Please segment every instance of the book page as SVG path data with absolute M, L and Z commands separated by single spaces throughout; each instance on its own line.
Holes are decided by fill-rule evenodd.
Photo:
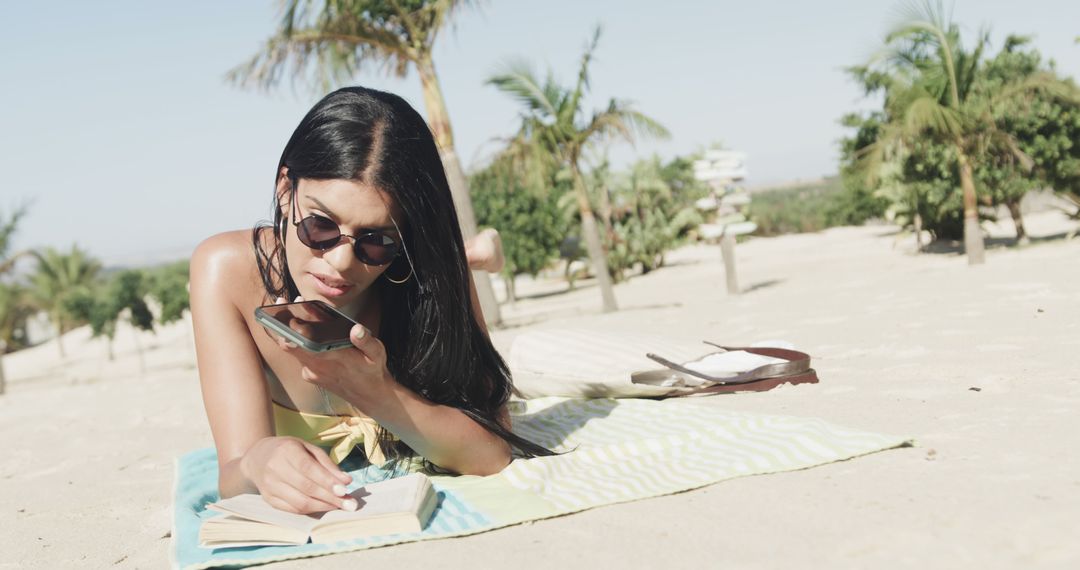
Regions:
M 214 517 L 204 520 L 199 529 L 199 546 L 205 548 L 228 548 L 261 545 L 293 545 L 306 543 L 310 536 L 309 532 L 256 521 L 236 515 L 227 514 L 223 516 Z
M 207 505 L 208 509 L 235 515 L 252 520 L 282 527 L 298 530 L 309 533 L 314 526 L 319 523 L 321 515 L 304 515 L 291 513 L 277 509 L 266 502 L 261 495 L 253 494 L 242 494 Z
M 327 512 L 317 524 L 319 525 L 371 518 L 395 514 L 404 514 L 415 515 L 420 501 L 430 485 L 427 477 L 419 473 L 414 473 L 406 476 L 368 484 L 354 491 L 350 495 L 358 500 L 359 506 L 358 511 L 350 512 L 342 510 Z

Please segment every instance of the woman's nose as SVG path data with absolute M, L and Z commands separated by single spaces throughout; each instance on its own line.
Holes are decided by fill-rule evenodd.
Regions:
M 323 257 L 339 275 L 344 275 L 354 262 L 359 263 L 354 254 L 351 241 L 347 239 L 341 239 L 335 246 L 323 252 Z

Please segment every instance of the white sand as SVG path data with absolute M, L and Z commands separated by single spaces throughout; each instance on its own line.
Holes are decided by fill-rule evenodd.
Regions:
M 736 298 L 725 295 L 718 247 L 695 245 L 670 254 L 668 267 L 617 286 L 622 312 L 600 315 L 598 292 L 587 283 L 574 293 L 523 300 L 502 310 L 510 327 L 494 334 L 502 349 L 529 327 L 582 327 L 599 330 L 633 329 L 737 343 L 773 338 L 787 339 L 814 355 L 821 384 L 709 399 L 718 408 L 819 417 L 850 427 L 914 436 L 919 446 L 797 472 L 733 480 L 688 493 L 608 507 L 465 538 L 411 544 L 277 565 L 301 568 L 652 568 L 685 567 L 792 568 L 810 567 L 959 568 L 1080 567 L 1080 454 L 1076 453 L 1080 411 L 1080 239 L 1039 242 L 1024 248 L 990 248 L 985 266 L 970 267 L 956 254 L 911 255 L 909 241 L 880 226 L 750 241 L 738 246 L 740 280 L 750 291 Z M 82 329 L 65 336 L 68 359 L 60 360 L 55 341 L 3 358 L 9 384 L 0 408 L 0 568 L 167 568 L 173 457 L 211 443 L 199 393 L 187 322 L 151 335 L 140 335 L 148 371 L 141 374 L 132 331 L 122 328 L 116 339 L 117 361 L 106 361 L 104 345 Z M 1036 237 L 1065 232 L 1077 226 L 1054 212 L 1028 216 L 1029 232 Z M 520 284 L 522 294 L 561 289 L 557 281 Z M 1008 235 L 1008 223 L 993 231 Z

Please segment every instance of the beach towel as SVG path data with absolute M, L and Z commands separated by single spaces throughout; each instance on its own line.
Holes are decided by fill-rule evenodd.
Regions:
M 713 403 L 700 400 L 572 399 L 554 397 L 512 402 L 514 432 L 564 454 L 550 457 L 515 460 L 499 474 L 488 476 L 431 476 L 439 498 L 437 509 L 423 532 L 364 538 L 335 544 L 211 549 L 199 548 L 197 536 L 201 520 L 220 515 L 206 510 L 204 505 L 217 500 L 217 462 L 213 448 L 194 451 L 177 459 L 171 556 L 173 567 L 185 570 L 226 566 L 242 566 L 358 550 L 398 543 L 468 535 L 528 521 L 564 515 L 596 507 L 684 491 L 736 477 L 802 469 L 910 444 L 910 439 L 839 427 L 818 419 L 723 411 Z M 373 465 L 352 471 L 355 486 L 396 475 Z
M 527 331 L 514 338 L 506 361 L 513 377 L 516 394 L 523 398 L 556 396 L 576 398 L 651 398 L 690 395 L 697 391 L 702 381 L 680 375 L 649 357 L 649 353 L 661 356 L 665 359 L 714 376 L 735 375 L 764 365 L 784 361 L 737 350 L 705 358 L 719 349 L 698 339 L 634 331 L 600 332 L 577 328 L 555 328 Z M 757 347 L 796 348 L 788 342 L 773 340 L 738 345 Z M 656 381 L 659 377 L 643 382 L 641 378 L 659 372 L 673 381 Z M 745 390 L 753 390 L 754 386 L 745 386 Z

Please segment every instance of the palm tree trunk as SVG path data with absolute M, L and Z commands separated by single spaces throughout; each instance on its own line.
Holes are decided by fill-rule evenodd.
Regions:
M 1016 231 L 1016 236 L 1018 243 L 1027 243 L 1029 240 L 1023 223 L 1022 214 L 1020 208 L 1020 200 L 1007 200 L 1007 205 L 1014 223 Z
M 921 234 L 923 225 L 922 222 L 922 218 L 920 213 L 916 212 L 914 215 L 914 225 L 916 241 L 916 253 L 921 253 L 923 250 L 922 236 Z
M 0 349 L 0 395 L 4 395 L 6 388 L 6 379 L 3 366 L 3 361 L 2 357 L 3 349 Z M 1 341 L 0 345 L 2 345 Z
M 919 198 L 918 190 L 917 192 L 913 187 L 910 193 L 913 213 L 912 219 L 914 227 L 916 242 L 916 253 L 921 253 L 923 250 L 923 246 L 921 233 L 923 225 L 922 217 L 920 213 Z
M 464 240 L 470 239 L 477 234 L 477 226 L 469 192 L 468 183 L 459 159 L 455 151 L 452 131 L 445 103 L 432 60 L 428 57 L 415 62 L 421 82 L 429 124 L 432 129 L 441 157 L 447 177 Z M 482 271 L 473 271 L 473 279 L 485 321 L 492 326 L 498 326 L 501 322 L 501 316 L 489 275 Z
M 958 140 L 957 144 L 958 158 L 960 170 L 961 187 L 963 192 L 964 216 L 964 243 L 969 265 L 976 265 L 985 263 L 984 244 L 978 217 L 977 199 L 972 167 L 962 146 Z
M 615 239 L 615 235 L 613 227 L 613 209 L 611 203 L 610 189 L 607 184 L 601 182 L 600 189 L 600 211 L 606 234 L 608 238 L 608 242 L 614 244 Z
M 139 360 L 141 375 L 145 376 L 147 370 L 144 352 L 139 338 L 139 331 L 133 324 L 131 328 L 133 335 L 133 340 Z
M 507 295 L 507 299 L 512 305 L 515 304 L 517 299 L 516 294 L 516 280 L 515 275 L 511 274 L 506 276 L 505 279 Z
M 62 359 L 66 358 L 66 353 L 62 341 L 62 336 L 64 331 L 63 326 L 62 320 L 58 313 L 54 315 L 54 321 L 57 330 L 56 335 L 57 333 L 56 339 L 60 355 Z
M 583 180 L 575 164 L 571 164 L 571 168 L 582 222 L 582 233 L 586 243 L 586 249 L 596 274 L 601 292 L 604 312 L 612 312 L 617 310 L 617 304 L 615 299 L 611 277 L 608 268 L 604 251 L 600 239 L 594 214 L 590 205 Z

